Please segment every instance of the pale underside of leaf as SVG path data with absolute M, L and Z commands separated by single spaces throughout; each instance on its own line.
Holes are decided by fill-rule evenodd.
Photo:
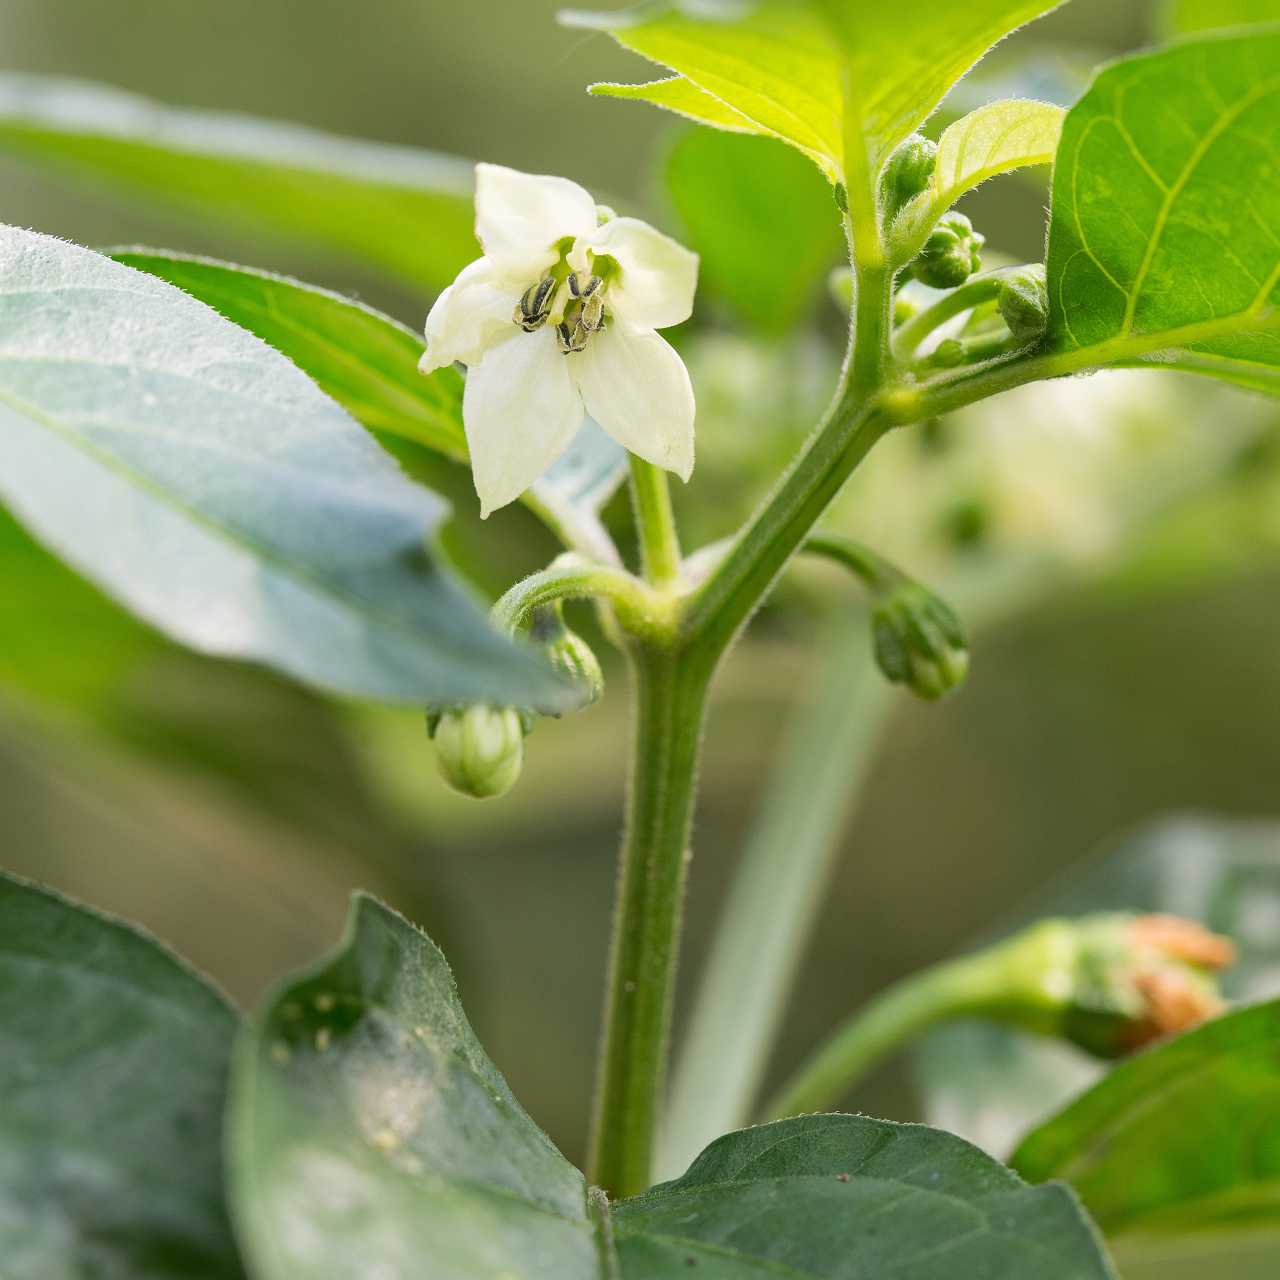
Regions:
M 475 696 L 537 698 L 539 686 L 560 697 L 534 658 L 503 642 L 468 595 L 444 576 L 426 541 L 448 510 L 439 498 L 413 484 L 344 411 L 279 354 L 166 283 L 50 238 L 8 228 L 0 232 L 0 279 L 7 301 L 0 319 L 0 495 L 36 535 L 111 594 L 172 637 L 204 652 L 263 661 L 325 688 L 396 701 Z

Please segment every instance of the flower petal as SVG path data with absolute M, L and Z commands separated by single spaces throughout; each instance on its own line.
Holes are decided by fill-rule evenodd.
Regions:
M 564 237 L 587 237 L 597 226 L 596 204 L 589 193 L 577 184 L 561 177 L 530 175 L 506 167 L 481 163 L 476 167 L 476 233 L 487 256 L 508 269 L 526 274 L 530 284 L 558 258 L 553 246 Z
M 469 365 L 479 360 L 485 350 L 513 330 L 513 313 L 520 296 L 503 285 L 494 265 L 486 257 L 470 263 L 437 299 L 426 320 L 425 332 L 427 348 L 419 364 L 420 372 L 427 374 L 458 361 Z
M 482 518 L 519 497 L 541 476 L 569 445 L 583 420 L 584 408 L 550 325 L 530 334 L 518 331 L 488 351 L 480 362 L 469 369 L 464 391 L 463 414 L 475 486 L 481 501 Z
M 628 216 L 609 220 L 589 237 L 588 244 L 593 253 L 610 255 L 620 267 L 620 275 L 609 284 L 608 304 L 609 310 L 634 326 L 657 329 L 671 326 L 687 320 L 692 312 L 698 272 L 698 256 L 643 221 Z
M 678 353 L 652 329 L 641 329 L 616 318 L 602 331 L 592 336 L 585 350 L 567 357 L 589 413 L 608 434 L 633 453 L 688 480 L 694 466 L 694 394 L 687 370 Z

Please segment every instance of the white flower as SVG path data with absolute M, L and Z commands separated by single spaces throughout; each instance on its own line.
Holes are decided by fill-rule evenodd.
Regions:
M 498 165 L 477 166 L 476 231 L 485 255 L 465 268 L 435 303 L 426 321 L 427 348 L 419 368 L 426 374 L 457 361 L 469 366 L 462 411 L 483 516 L 521 496 L 569 446 L 587 413 L 631 453 L 688 479 L 693 467 L 694 395 L 681 357 L 655 330 L 683 322 L 692 312 L 698 257 L 645 223 L 598 208 L 588 191 L 564 178 L 527 175 Z

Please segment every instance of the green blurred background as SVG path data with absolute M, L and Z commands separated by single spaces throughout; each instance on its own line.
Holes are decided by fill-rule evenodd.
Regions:
M 5 865 L 150 925 L 248 1004 L 280 970 L 312 958 L 336 937 L 350 887 L 368 885 L 427 927 L 448 951 L 479 1034 L 529 1109 L 573 1158 L 583 1150 L 628 735 L 623 670 L 611 659 L 605 702 L 573 720 L 542 725 L 530 741 L 525 779 L 506 801 L 477 805 L 451 796 L 437 778 L 419 716 L 327 704 L 264 673 L 201 660 L 145 636 L 50 561 L 32 561 L 17 529 L 0 525 L 0 854 Z M 940 708 L 898 697 L 862 810 L 844 832 L 842 863 L 791 1007 L 778 1072 L 838 1017 L 886 982 L 994 928 L 1029 894 L 1119 831 L 1171 810 L 1274 816 L 1280 740 L 1280 576 L 1275 517 L 1245 521 L 1225 554 L 1198 563 L 1229 517 L 1210 504 L 1157 549 L 1139 547 L 1118 570 L 1064 588 L 980 635 L 968 687 Z M 645 68 L 602 37 L 557 29 L 554 0 L 368 0 L 0 0 L 2 68 L 89 77 L 182 105 L 247 112 L 569 176 L 667 216 L 658 176 L 677 124 L 637 105 L 588 99 L 587 82 L 644 77 Z M 810 689 L 817 620 L 851 589 L 822 579 L 768 612 L 724 672 L 710 729 L 689 910 L 687 977 L 694 975 L 786 722 Z M 48 178 L 0 161 L 6 220 L 95 245 L 135 241 L 216 254 L 357 292 L 417 326 L 429 303 L 311 250 L 191 222 Z M 1150 5 L 1078 0 L 1002 49 L 1000 60 L 1067 68 L 1145 43 L 1154 27 Z M 996 246 L 1019 257 L 1039 256 L 1044 186 L 1010 181 L 981 191 L 969 210 Z M 477 576 L 497 589 L 496 565 L 534 566 L 553 549 L 518 513 L 490 523 Z M 1264 411 L 1246 396 L 1170 391 L 1168 405 L 1210 436 Z M 764 481 L 718 464 L 734 445 L 733 431 L 709 428 L 701 443 L 706 480 L 746 503 Z M 865 1110 L 907 1118 L 920 1107 L 898 1072 L 882 1076 L 855 1100 Z M 95 662 L 59 662 L 59 648 L 88 629 Z

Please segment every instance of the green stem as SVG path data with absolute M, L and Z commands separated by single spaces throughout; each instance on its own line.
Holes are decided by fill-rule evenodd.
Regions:
M 669 1114 L 664 1124 L 657 1176 L 676 1177 L 714 1137 L 749 1122 L 773 1044 L 785 1012 L 814 919 L 819 911 L 839 849 L 838 835 L 856 804 L 894 694 L 872 663 L 869 623 L 864 609 L 845 610 L 829 622 L 821 644 L 818 674 L 788 736 L 716 928 L 715 940 L 700 981 L 674 1075 Z
M 619 622 L 630 634 L 654 640 L 668 640 L 673 627 L 673 609 L 671 601 L 656 594 L 643 582 L 621 569 L 595 563 L 573 553 L 559 556 L 548 568 L 517 582 L 493 606 L 492 615 L 496 623 L 511 634 L 520 630 L 536 609 L 559 601 L 590 598 L 606 601 L 613 609 Z
M 893 338 L 893 346 L 896 357 L 901 360 L 908 359 L 921 343 L 940 326 L 958 315 L 996 297 L 999 292 L 1001 281 L 999 276 L 986 275 L 974 278 L 948 293 L 931 306 L 905 322 L 898 328 Z
M 809 1061 L 786 1083 L 764 1111 L 769 1120 L 824 1110 L 838 1103 L 858 1080 L 893 1052 L 929 1028 L 949 1019 L 997 1011 L 1005 1004 L 1018 974 L 1011 972 L 1011 958 L 1004 948 L 998 947 L 927 969 L 892 985 L 836 1030 Z
M 745 528 L 686 607 L 684 623 L 687 634 L 721 651 L 727 647 L 850 475 L 893 422 L 879 411 L 879 392 L 887 369 L 891 277 L 883 265 L 856 268 L 855 339 L 838 399 L 797 460 L 760 511 Z
M 680 573 L 681 553 L 672 509 L 667 472 L 631 454 L 631 483 L 636 526 L 640 541 L 645 577 L 656 586 L 665 586 L 677 580 Z
M 633 1195 L 649 1186 L 654 1134 L 664 1087 L 698 756 L 711 666 L 687 652 L 636 645 L 632 653 L 635 681 L 635 723 L 626 833 L 622 850 L 594 1116 L 590 1178 L 613 1196 Z
M 869 591 L 874 592 L 904 580 L 904 574 L 887 560 L 865 545 L 842 535 L 820 531 L 811 534 L 804 540 L 802 553 L 824 558 L 847 569 L 857 577 Z

